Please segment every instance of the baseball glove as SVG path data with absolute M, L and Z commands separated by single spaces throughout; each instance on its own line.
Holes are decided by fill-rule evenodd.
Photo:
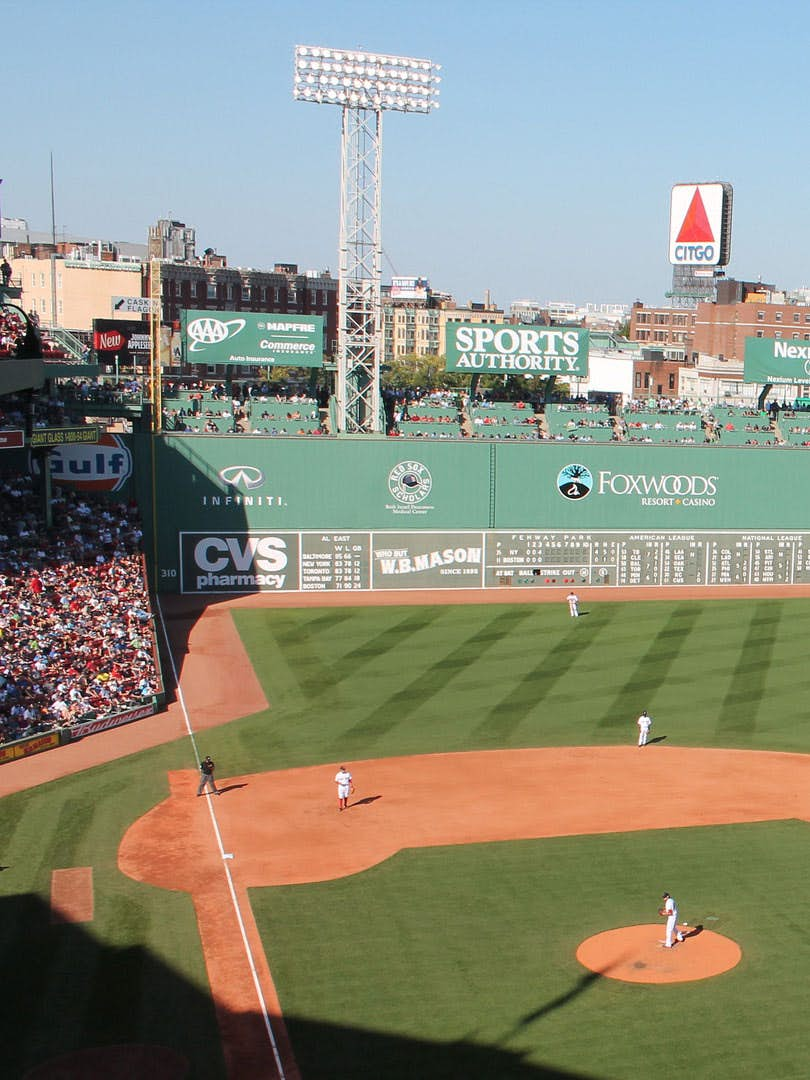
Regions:
M 350 794 L 354 794 L 355 793 L 355 789 L 353 785 L 351 786 L 350 787 Z
M 663 908 L 659 908 L 658 911 L 659 916 L 667 916 L 668 912 Z

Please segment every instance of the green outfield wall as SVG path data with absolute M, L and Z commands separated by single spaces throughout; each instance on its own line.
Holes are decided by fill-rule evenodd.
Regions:
M 303 590 L 514 586 L 724 584 L 810 581 L 810 458 L 805 450 L 642 446 L 375 439 L 276 439 L 247 436 L 165 436 L 131 436 L 134 482 L 146 518 L 145 531 L 157 587 L 163 591 L 213 593 L 287 589 Z

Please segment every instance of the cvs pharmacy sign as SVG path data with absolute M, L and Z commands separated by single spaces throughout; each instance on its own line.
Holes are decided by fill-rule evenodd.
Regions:
M 188 593 L 242 593 L 258 591 L 275 591 L 297 587 L 299 538 L 297 533 L 184 533 L 180 534 L 181 592 Z

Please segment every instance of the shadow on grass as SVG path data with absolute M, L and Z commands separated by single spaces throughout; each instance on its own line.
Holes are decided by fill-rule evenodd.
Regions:
M 521 1030 L 533 1022 L 546 1016 L 574 1000 L 587 990 L 594 983 L 603 976 L 598 972 L 590 971 L 581 976 L 570 990 L 560 995 L 529 1013 L 525 1015 L 509 1033 L 507 1038 L 511 1038 Z
M 651 745 L 659 743 L 664 741 L 669 737 L 666 735 L 661 735 L 654 738 L 648 740 L 647 745 Z
M 58 1077 L 137 1075 L 126 1068 L 127 1055 L 136 1055 L 141 1063 L 158 1055 L 148 1075 L 228 1080 L 212 999 L 141 945 L 112 946 L 95 935 L 92 923 L 51 925 L 51 907 L 38 896 L 29 894 L 0 898 L 0 965 L 13 976 L 13 993 L 7 994 L 0 1016 L 4 1077 L 54 1080 Z M 452 1042 L 439 1043 L 287 1016 L 286 1031 L 276 1030 L 282 1049 L 289 1034 L 296 1064 L 305 1080 L 334 1080 L 338 1061 L 340 1077 L 374 1080 L 442 1080 L 480 1077 L 501 1080 L 596 1080 L 592 1075 L 569 1072 L 528 1062 L 520 1051 L 477 1044 L 472 1036 Z M 275 1080 L 277 1074 L 262 1017 L 249 1001 L 239 1013 L 222 1010 L 219 1020 L 234 1042 L 241 1075 Z M 596 976 L 588 974 L 578 987 L 524 1018 L 515 1030 L 564 1004 Z M 128 924 L 122 908 L 120 932 L 122 939 L 138 938 L 138 924 Z M 163 1066 L 167 1059 L 175 1065 L 166 1072 L 157 1069 L 163 1047 Z M 296 1073 L 284 1049 L 288 1076 Z

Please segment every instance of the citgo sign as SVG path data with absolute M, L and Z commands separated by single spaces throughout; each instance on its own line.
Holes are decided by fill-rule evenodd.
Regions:
M 730 184 L 724 183 L 676 184 L 672 189 L 671 200 L 669 242 L 669 260 L 673 265 L 703 267 L 727 265 L 730 255 L 730 237 L 732 189 Z

